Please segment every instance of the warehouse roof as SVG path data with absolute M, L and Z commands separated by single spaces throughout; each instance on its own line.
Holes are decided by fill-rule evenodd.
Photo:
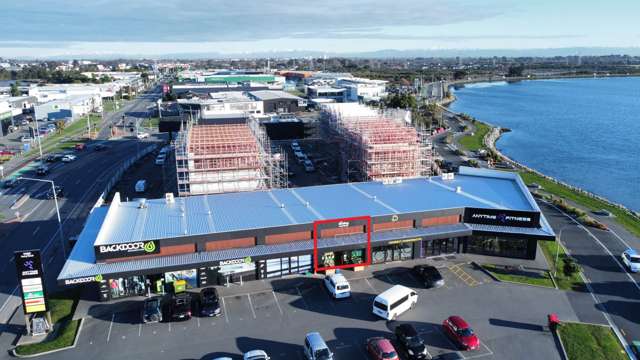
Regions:
M 259 90 L 257 91 L 253 91 L 249 92 L 249 94 L 259 100 L 265 101 L 272 100 L 282 99 L 303 100 L 299 97 L 284 91 L 268 90 Z
M 177 198 L 172 204 L 163 199 L 146 200 L 145 206 L 141 208 L 138 202 L 121 202 L 118 195 L 113 200 L 95 241 L 96 245 L 110 244 L 257 229 L 311 223 L 318 220 L 366 215 L 379 216 L 465 207 L 533 211 L 538 211 L 537 206 L 519 176 L 513 173 L 465 168 L 461 168 L 461 172 L 452 180 L 443 180 L 439 177 L 409 179 L 397 184 L 386 185 L 380 182 L 349 183 L 263 191 L 231 193 Z

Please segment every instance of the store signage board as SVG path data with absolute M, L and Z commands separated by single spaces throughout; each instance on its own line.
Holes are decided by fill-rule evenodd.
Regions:
M 160 243 L 156 240 L 151 240 L 147 241 L 143 241 L 105 245 L 98 245 L 94 247 L 96 259 L 100 260 L 144 255 L 156 254 L 160 253 Z
M 46 293 L 44 288 L 44 284 L 40 250 L 27 250 L 25 251 L 18 251 L 14 253 L 14 258 L 16 265 L 17 273 L 22 295 L 23 310 L 25 314 L 29 314 L 47 311 Z
M 523 211 L 492 209 L 470 208 L 466 208 L 464 215 L 464 223 L 470 223 L 503 226 L 535 228 L 539 227 L 540 215 L 538 212 Z
M 394 240 L 390 241 L 387 243 L 391 245 L 400 244 L 417 242 L 422 240 L 422 238 L 408 238 L 410 239 L 406 239 Z

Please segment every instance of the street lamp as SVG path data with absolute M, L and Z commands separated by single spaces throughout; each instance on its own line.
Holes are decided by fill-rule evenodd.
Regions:
M 38 144 L 40 157 L 41 163 L 43 160 L 43 155 L 41 146 L 40 133 L 38 122 L 36 116 L 34 116 L 34 119 L 36 127 L 34 135 L 38 136 L 37 137 Z
M 558 263 L 559 253 L 559 249 L 561 245 L 561 239 L 562 233 L 567 227 L 575 225 L 573 224 L 566 224 L 559 230 L 556 243 L 556 252 L 554 266 L 554 278 L 556 277 L 557 273 Z
M 64 258 L 66 259 L 66 251 L 64 241 L 64 236 L 62 230 L 62 225 L 60 213 L 58 203 L 56 190 L 54 181 L 50 180 L 33 178 L 23 177 L 19 177 L 18 180 L 28 180 L 33 181 L 50 183 L 52 188 L 53 195 L 55 207 L 56 208 L 57 218 L 59 226 L 60 241 Z

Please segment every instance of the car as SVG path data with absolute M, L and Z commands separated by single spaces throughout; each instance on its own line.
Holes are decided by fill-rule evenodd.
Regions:
M 266 352 L 262 350 L 252 350 L 248 352 L 246 352 L 243 356 L 243 360 L 270 360 L 270 358 Z
M 146 191 L 147 184 L 146 181 L 147 180 L 141 179 L 137 181 L 134 187 L 136 193 L 142 193 Z
M 166 158 L 164 156 L 158 155 L 155 160 L 155 164 L 158 165 L 164 165 L 165 163 Z
M 48 167 L 44 165 L 40 165 L 36 170 L 36 175 L 42 176 L 47 175 L 50 171 Z
M 75 143 L 74 149 L 77 151 L 81 151 L 85 150 L 86 146 L 84 143 L 77 143 L 76 145 Z
M 305 336 L 304 347 L 304 353 L 305 359 L 310 360 L 333 360 L 333 354 L 322 337 L 318 332 L 310 332 Z
M 298 162 L 298 163 L 302 164 L 307 158 L 305 154 L 303 152 L 299 151 L 295 151 L 294 154 L 295 157 Z
M 395 334 L 399 348 L 405 354 L 407 359 L 427 359 L 429 355 L 423 339 L 412 324 L 401 324 L 395 328 Z
M 45 193 L 45 197 L 48 199 L 60 198 L 64 196 L 63 188 L 60 186 L 55 186 L 55 197 L 52 189 L 50 189 Z
M 304 161 L 303 165 L 305 169 L 306 172 L 314 172 L 315 170 L 315 168 L 312 162 L 310 162 L 312 161 L 307 159 L 307 160 Z
M 102 144 L 98 144 L 94 146 L 94 150 L 97 151 L 103 151 L 108 149 L 109 147 L 109 146 Z
M 149 137 L 149 133 L 143 132 L 141 132 L 136 135 L 136 137 L 139 139 L 144 139 Z
M 162 309 L 162 304 L 161 297 L 152 297 L 145 300 L 143 305 L 142 314 L 142 319 L 143 323 L 151 323 L 162 322 L 163 318 Z
M 171 316 L 172 320 L 185 320 L 190 319 L 192 315 L 191 306 L 191 297 L 189 293 L 181 293 L 173 295 L 171 302 Z
M 77 159 L 77 157 L 75 155 L 67 154 L 62 157 L 61 161 L 66 163 L 71 162 Z
M 640 271 L 640 255 L 636 250 L 629 248 L 622 253 L 622 260 L 629 270 L 630 271 L 635 273 L 636 272 Z
M 216 288 L 209 287 L 201 290 L 199 299 L 200 307 L 200 312 L 201 316 L 206 316 L 210 317 L 215 316 L 221 316 L 221 310 L 219 298 Z
M 605 209 L 599 209 L 601 210 L 596 210 L 592 211 L 592 213 L 599 216 L 610 217 L 612 216 L 611 212 Z
M 640 341 L 636 340 L 633 340 L 631 343 L 631 348 L 633 352 L 636 356 L 640 356 Z
M 3 187 L 6 188 L 12 188 L 16 186 L 18 181 L 18 179 L 12 178 L 10 179 L 8 179 L 3 182 Z
M 420 281 L 428 288 L 435 287 L 440 287 L 444 285 L 444 280 L 442 276 L 436 267 L 429 265 L 424 264 L 420 265 L 417 265 L 412 268 L 413 273 L 417 276 Z
M 21 120 L 20 124 L 23 126 L 27 126 L 29 124 L 28 120 L 24 119 L 22 120 Z
M 381 337 L 375 337 L 367 339 L 366 346 L 367 351 L 373 360 L 399 360 L 398 354 L 392 344 L 388 339 Z
M 475 350 L 479 348 L 480 344 L 479 339 L 467 322 L 460 316 L 455 315 L 449 317 L 443 321 L 443 327 L 445 334 L 463 350 Z
M 326 276 L 323 281 L 327 289 L 331 295 L 334 299 L 347 298 L 351 296 L 350 286 L 347 280 L 342 273 L 334 273 Z
M 45 157 L 45 161 L 48 162 L 53 162 L 57 161 L 60 157 L 55 154 L 49 154 Z

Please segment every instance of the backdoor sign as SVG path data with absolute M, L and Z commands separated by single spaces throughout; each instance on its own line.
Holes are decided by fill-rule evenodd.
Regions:
M 18 251 L 14 253 L 14 257 L 16 265 L 18 280 L 21 289 L 24 314 L 29 314 L 47 311 L 46 293 L 44 287 L 44 277 L 42 267 L 40 252 L 39 250 L 28 250 L 26 251 Z

